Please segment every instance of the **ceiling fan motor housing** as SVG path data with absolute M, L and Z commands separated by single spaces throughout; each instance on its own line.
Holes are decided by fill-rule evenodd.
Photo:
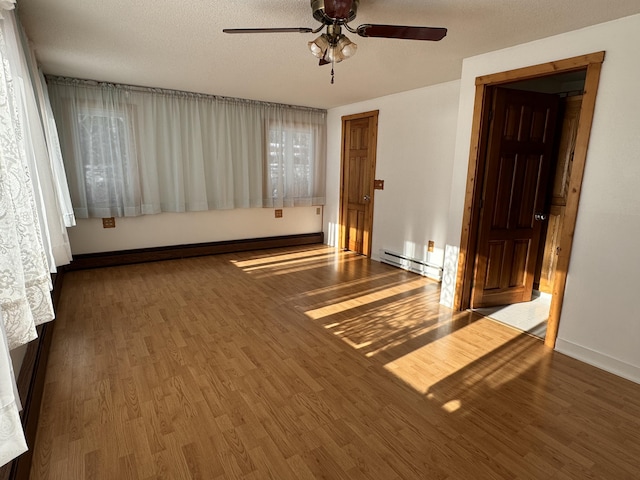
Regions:
M 359 0 L 327 0 L 328 8 L 325 8 L 325 0 L 311 0 L 311 6 L 314 18 L 318 21 L 327 25 L 336 23 L 343 24 L 351 21 L 355 19 L 357 13 L 357 9 L 359 4 Z

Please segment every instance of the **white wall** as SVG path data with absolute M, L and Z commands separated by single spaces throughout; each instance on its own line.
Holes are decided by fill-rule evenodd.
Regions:
M 289 235 L 321 232 L 322 228 L 322 207 L 296 207 L 283 209 L 283 218 L 275 218 L 273 208 L 223 210 L 183 213 L 167 213 L 125 218 L 116 218 L 116 229 L 103 229 L 101 219 L 92 219 L 78 220 L 78 225 L 68 230 L 73 255 L 164 246 Z
M 640 64 L 637 53 L 640 42 L 640 14 L 623 19 L 467 59 L 463 64 L 447 241 L 452 246 L 459 246 L 474 97 L 474 80 L 479 76 L 605 50 L 606 54 L 600 82 L 575 235 L 557 344 L 557 350 L 640 383 L 640 309 L 637 296 L 640 272 L 640 150 Z
M 328 110 L 328 125 L 327 204 L 325 208 L 325 242 L 337 246 L 337 225 L 339 221 L 341 126 L 341 116 L 379 109 L 376 179 L 385 180 L 384 190 L 375 190 L 372 247 L 372 258 L 377 259 L 379 250 L 383 248 L 441 265 L 447 229 L 447 217 L 453 161 L 459 92 L 459 82 L 455 81 Z M 435 252 L 429 255 L 427 249 L 429 239 L 435 241 Z

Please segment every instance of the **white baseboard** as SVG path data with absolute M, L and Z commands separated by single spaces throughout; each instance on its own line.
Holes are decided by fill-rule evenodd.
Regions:
M 557 338 L 556 343 L 555 350 L 561 353 L 591 365 L 621 377 L 640 384 L 640 367 L 629 364 L 613 358 L 606 355 L 567 341 Z

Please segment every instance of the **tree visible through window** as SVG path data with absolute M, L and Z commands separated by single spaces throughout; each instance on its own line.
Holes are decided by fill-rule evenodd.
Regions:
M 277 203 L 287 198 L 295 204 L 295 199 L 308 198 L 313 197 L 313 174 L 312 167 L 314 162 L 315 142 L 314 133 L 311 128 L 297 127 L 271 128 L 269 134 L 268 164 L 269 168 L 269 189 L 272 199 Z
M 131 151 L 130 127 L 127 117 L 117 112 L 107 112 L 94 109 L 87 109 L 77 114 L 78 133 L 80 156 L 82 163 L 87 202 L 96 213 L 105 216 L 123 216 L 125 209 L 140 204 L 137 169 Z

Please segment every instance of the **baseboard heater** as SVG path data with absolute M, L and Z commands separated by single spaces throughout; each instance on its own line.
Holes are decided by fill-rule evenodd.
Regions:
M 380 262 L 395 266 L 442 282 L 443 267 L 436 264 L 431 263 L 427 261 L 415 259 L 401 254 L 382 249 L 380 252 Z

